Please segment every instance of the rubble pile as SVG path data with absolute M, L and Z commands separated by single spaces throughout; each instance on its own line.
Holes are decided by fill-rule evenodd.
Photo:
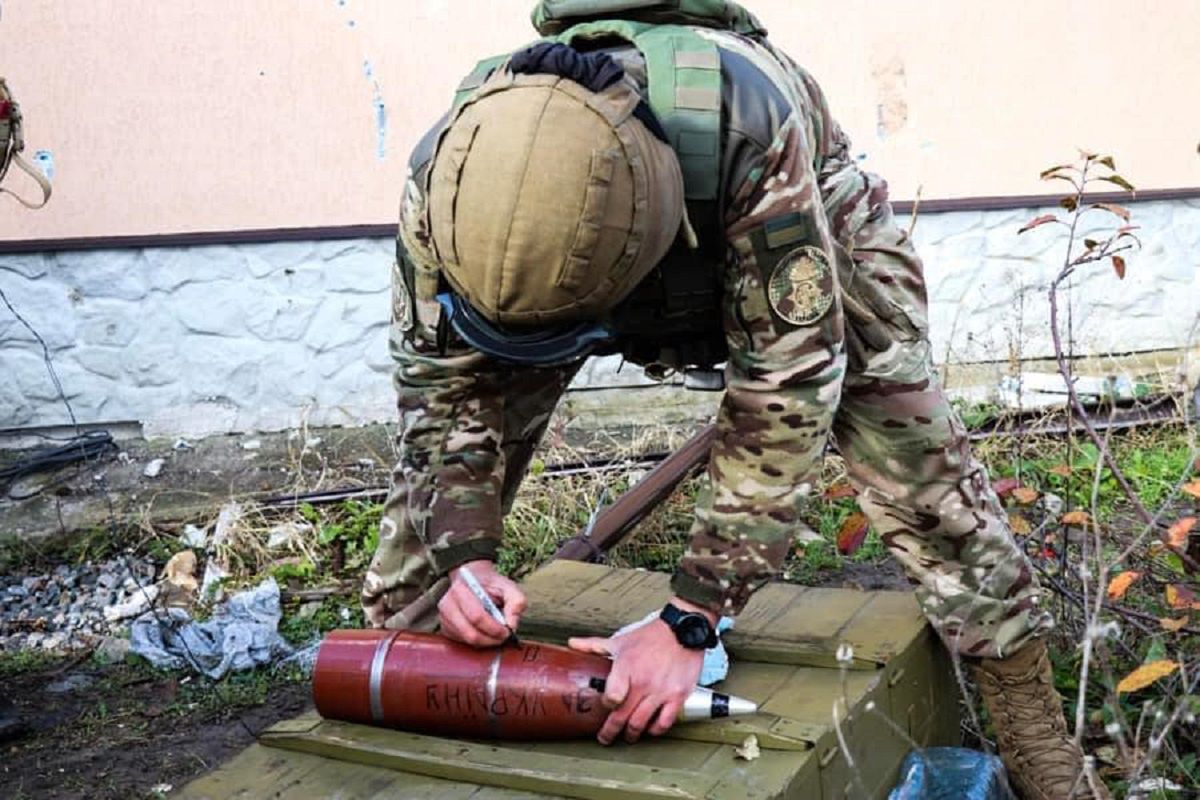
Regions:
M 156 566 L 148 558 L 127 557 L 89 564 L 56 566 L 50 573 L 31 575 L 0 575 L 0 652 L 28 649 L 51 651 L 68 651 L 98 644 L 102 646 L 125 633 L 131 620 L 148 609 L 160 590 L 155 584 Z

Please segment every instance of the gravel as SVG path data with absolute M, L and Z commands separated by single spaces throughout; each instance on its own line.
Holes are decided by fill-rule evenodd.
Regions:
M 157 569 L 151 560 L 130 557 L 77 566 L 59 565 L 50 572 L 36 575 L 0 575 L 0 652 L 35 649 L 53 652 L 67 652 L 93 646 L 124 635 L 131 620 L 106 621 L 104 609 L 128 603 L 154 585 Z

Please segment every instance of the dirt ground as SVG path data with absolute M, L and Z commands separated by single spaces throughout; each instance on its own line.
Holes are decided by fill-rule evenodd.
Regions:
M 277 721 L 303 712 L 311 704 L 307 683 L 278 680 L 231 686 L 228 703 L 211 701 L 212 686 L 191 685 L 172 676 L 125 664 L 102 666 L 90 661 L 75 666 L 67 663 L 41 670 L 0 678 L 0 703 L 5 699 L 14 704 L 27 731 L 0 744 L 0 796 L 8 800 L 74 798 L 105 800 L 161 797 L 231 757 L 253 741 L 252 735 Z M 259 703 L 251 707 L 235 707 L 247 702 Z

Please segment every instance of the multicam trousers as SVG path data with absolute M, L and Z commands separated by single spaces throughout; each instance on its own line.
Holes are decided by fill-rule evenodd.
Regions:
M 1004 657 L 1050 627 L 1050 615 L 1039 608 L 1039 589 L 1027 561 L 1010 534 L 1005 515 L 982 466 L 973 458 L 965 431 L 946 398 L 931 364 L 921 266 L 904 234 L 878 235 L 879 230 L 897 231 L 886 203 L 880 219 L 859 229 L 854 259 L 839 259 L 839 283 L 844 314 L 847 368 L 833 422 L 833 434 L 864 512 L 914 584 L 920 605 L 949 648 L 967 655 Z M 365 581 L 362 602 L 369 622 L 380 627 L 431 629 L 436 623 L 436 605 L 447 585 L 413 524 L 397 524 L 415 493 L 402 461 L 385 511 L 380 544 Z M 499 506 L 506 513 L 555 406 L 578 366 L 557 369 L 515 370 L 493 379 L 505 398 L 499 428 L 504 465 Z M 420 426 L 420 409 L 405 415 L 404 425 Z

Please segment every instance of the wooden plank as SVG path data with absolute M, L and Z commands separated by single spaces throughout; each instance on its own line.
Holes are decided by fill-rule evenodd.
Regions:
M 286 751 L 254 744 L 217 770 L 190 783 L 171 797 L 181 800 L 261 800 L 265 798 L 298 798 L 350 800 L 416 800 L 420 798 L 436 798 L 440 800 L 466 800 L 476 794 L 477 787 L 423 776 L 400 773 L 385 768 L 360 765 L 350 769 L 338 766 L 327 759 L 307 753 Z M 531 795 L 504 789 L 495 789 L 496 794 L 489 795 L 488 800 L 517 800 Z
M 535 572 L 526 582 L 530 608 L 522 622 L 522 636 L 559 643 L 574 635 L 606 635 L 660 607 L 670 596 L 669 575 L 573 562 L 554 562 Z M 731 630 L 723 636 L 728 650 L 735 660 L 810 666 L 835 666 L 840 629 L 874 594 L 836 589 L 814 589 L 774 582 L 756 593 Z M 854 659 L 852 668 L 870 670 L 878 667 L 872 657 Z
M 812 588 L 796 596 L 768 625 L 756 629 L 736 625 L 724 638 L 731 655 L 741 660 L 823 667 L 838 667 L 836 654 L 841 641 L 839 634 L 846 621 L 869 602 L 873 593 L 836 589 Z M 855 657 L 850 664 L 852 669 L 873 670 L 879 666 L 872 660 Z M 785 596 L 781 594 L 774 602 L 781 602 Z
M 821 668 L 797 667 L 787 681 L 761 704 L 761 710 L 766 713 L 788 718 L 817 727 L 828 729 L 832 719 L 831 715 L 834 699 L 842 697 L 844 689 L 848 706 L 854 708 L 860 703 L 863 697 L 882 681 L 881 673 L 852 670 L 847 670 L 844 679 L 839 671 Z
M 483 783 L 521 791 L 541 792 L 586 800 L 613 800 L 617 798 L 638 798 L 674 800 L 701 800 L 715 779 L 692 771 L 564 756 L 549 759 L 543 753 L 474 742 L 452 740 L 327 721 L 311 732 L 298 734 L 263 734 L 263 742 L 273 746 L 378 767 L 473 784 Z
M 628 745 L 622 739 L 609 746 L 601 746 L 593 739 L 568 741 L 526 743 L 504 743 L 506 748 L 511 747 L 544 757 L 548 756 L 572 758 L 597 764 L 617 763 L 652 768 L 664 768 L 696 773 L 697 766 L 720 748 L 720 742 L 689 742 L 673 737 L 654 738 L 646 737 L 635 745 Z M 606 766 L 596 768 L 598 772 L 603 772 Z
M 575 598 L 583 591 L 597 583 L 609 573 L 612 569 L 603 565 L 574 561 L 554 561 L 530 574 L 522 583 L 532 606 L 543 605 L 553 607 L 569 602 Z
M 600 578 L 569 599 L 563 597 L 570 592 L 552 592 L 547 596 L 528 592 L 530 609 L 522 620 L 521 631 L 523 636 L 557 642 L 576 635 L 608 635 L 626 624 L 639 620 L 653 610 L 662 606 L 670 596 L 669 581 L 671 576 L 661 573 L 633 570 L 618 570 L 600 565 L 580 565 L 598 574 Z M 553 562 L 550 566 L 536 573 L 546 572 L 536 585 L 543 586 L 562 570 L 558 565 L 572 562 Z M 578 585 L 582 583 L 583 573 L 578 568 L 570 570 Z
M 882 666 L 898 653 L 909 647 L 921 637 L 928 624 L 919 607 L 913 594 L 908 592 L 879 591 L 869 593 L 866 603 L 853 614 L 838 633 L 839 640 L 853 647 L 856 659 L 873 662 Z

